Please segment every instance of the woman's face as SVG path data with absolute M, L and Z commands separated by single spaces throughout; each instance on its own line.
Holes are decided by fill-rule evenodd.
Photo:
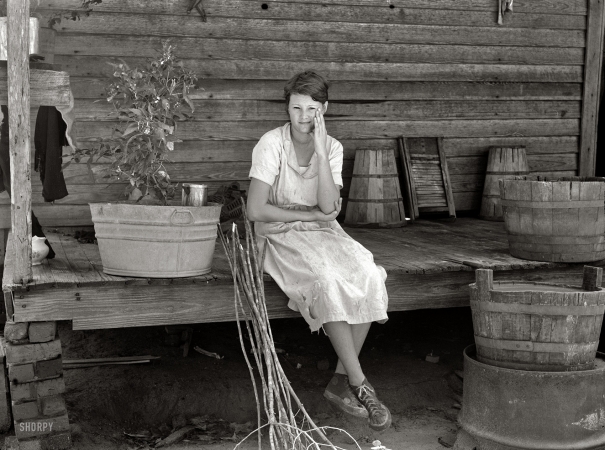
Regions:
M 323 113 L 326 111 L 328 102 L 323 103 L 313 100 L 310 96 L 293 93 L 290 98 L 288 109 L 292 128 L 300 133 L 307 134 L 313 132 L 314 126 L 314 118 L 318 109 Z

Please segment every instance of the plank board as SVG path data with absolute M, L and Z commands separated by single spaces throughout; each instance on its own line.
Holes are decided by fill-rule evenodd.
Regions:
M 346 139 L 394 139 L 399 136 L 420 137 L 435 133 L 442 137 L 460 137 L 537 136 L 562 136 L 579 135 L 580 123 L 579 119 L 535 119 L 531 120 L 447 120 L 389 121 L 385 120 L 365 121 L 348 121 L 332 120 L 329 124 L 330 135 L 339 140 Z M 181 139 L 216 140 L 258 140 L 266 131 L 282 126 L 284 121 L 240 121 L 236 122 L 191 122 L 179 123 L 175 135 Z M 111 136 L 112 130 L 119 123 L 109 122 L 78 122 L 78 135 L 80 141 L 93 140 Z
M 580 166 L 579 175 L 584 176 L 594 176 L 596 160 L 599 106 L 601 91 L 602 63 L 603 63 L 605 18 L 605 0 L 591 0 L 589 8 L 585 68 L 581 142 L 580 155 Z
M 223 296 L 220 295 L 218 286 L 209 286 L 209 290 L 200 303 L 186 302 L 193 294 L 177 298 L 173 296 L 175 303 L 169 303 L 174 307 L 171 312 L 167 312 L 167 304 L 154 295 L 147 306 L 160 308 L 150 322 L 149 307 L 127 311 L 123 302 L 113 302 L 104 309 L 115 304 L 116 309 L 107 315 L 100 314 L 96 316 L 73 320 L 73 329 L 90 329 L 172 324 L 229 321 L 236 320 L 232 300 L 232 289 Z M 419 309 L 436 308 L 465 307 L 469 305 L 468 292 L 468 285 L 475 281 L 474 271 L 461 271 L 457 272 L 394 275 L 387 279 L 386 284 L 389 297 L 389 312 Z M 582 274 L 580 266 L 571 266 L 557 269 L 515 270 L 499 272 L 495 275 L 499 281 L 517 281 L 522 280 L 542 282 L 546 281 L 569 284 L 578 284 Z M 285 298 L 273 283 L 269 282 L 265 287 L 268 292 L 267 307 L 270 318 L 299 318 L 300 314 L 289 309 Z M 433 286 L 432 293 L 427 295 L 426 284 Z
M 258 140 L 218 141 L 185 140 L 180 142 L 175 142 L 175 150 L 168 155 L 171 162 L 202 162 L 251 161 L 252 151 Z M 354 159 L 356 149 L 395 149 L 395 141 L 392 139 L 344 139 L 340 141 L 344 148 L 344 159 Z M 81 141 L 78 145 L 82 148 L 90 148 L 94 146 L 94 141 Z M 35 174 L 32 179 L 33 186 L 39 185 L 39 177 Z M 65 147 L 63 151 L 66 156 L 71 153 L 71 149 Z M 35 151 L 32 147 L 31 157 L 33 161 L 35 155 Z M 0 193 L 0 199 L 4 194 Z
M 571 153 L 579 153 L 579 138 L 575 136 L 537 137 L 519 136 L 521 137 L 476 138 L 448 138 L 444 139 L 444 145 L 446 153 L 449 157 L 472 156 L 482 155 L 487 156 L 490 147 L 505 147 L 526 146 L 526 151 L 527 155 L 540 154 Z
M 337 100 L 463 100 L 582 100 L 581 83 L 529 83 L 465 82 L 381 81 L 346 81 L 336 80 L 331 83 L 329 93 L 331 102 Z M 284 100 L 283 89 L 285 82 L 283 74 L 279 80 L 235 79 L 213 79 L 205 78 L 197 82 L 200 89 L 191 94 L 192 99 L 255 100 Z M 110 78 L 71 76 L 70 81 L 72 91 L 76 99 L 106 99 L 105 87 L 111 82 Z
M 460 7 L 452 6 L 457 2 L 445 1 L 433 2 L 423 1 L 426 7 L 417 6 L 413 1 L 402 3 L 395 2 L 392 9 L 386 2 L 360 5 L 336 4 L 327 1 L 319 8 L 307 2 L 271 2 L 269 8 L 262 8 L 262 3 L 256 1 L 238 0 L 231 0 L 227 3 L 221 0 L 204 0 L 204 10 L 208 18 L 221 17 L 255 18 L 289 20 L 298 20 L 302 17 L 310 21 L 321 21 L 363 23 L 397 23 L 435 25 L 484 26 L 495 25 L 496 4 L 483 0 L 481 5 L 474 5 L 469 0 Z M 571 4 L 544 0 L 536 7 L 532 7 L 530 2 L 525 2 L 521 10 L 515 5 L 514 20 L 508 20 L 504 23 L 509 27 L 585 29 L 586 1 L 576 0 Z M 147 13 L 185 16 L 189 4 L 187 0 L 179 0 L 174 2 L 135 0 L 124 1 L 116 0 L 106 0 L 95 6 L 95 11 L 139 13 L 143 10 Z M 61 8 L 61 4 L 70 4 L 65 9 L 70 9 L 74 5 L 68 0 L 42 0 L 38 6 L 39 10 Z
M 30 124 L 30 91 L 28 54 L 29 50 L 29 3 L 16 0 L 7 0 L 6 4 L 7 12 L 7 62 L 8 108 L 11 112 L 8 119 L 10 144 L 9 149 L 12 201 L 11 210 L 14 253 L 14 262 L 13 275 L 15 283 L 27 282 L 31 276 L 31 190 L 30 147 L 31 143 Z
M 497 12 L 497 6 L 489 0 L 460 0 L 453 2 L 446 0 L 389 0 L 388 5 L 392 4 L 397 8 L 408 8 L 413 7 L 430 9 L 451 10 L 480 11 L 488 11 Z M 550 14 L 581 15 L 587 15 L 586 0 L 573 0 L 563 3 L 546 0 L 535 0 L 531 1 L 520 1 L 515 4 L 515 12 L 532 12 Z M 323 4 L 340 5 L 367 6 L 381 6 L 373 0 L 322 0 Z M 296 3 L 305 3 L 307 0 L 267 0 L 271 2 Z
M 175 182 L 213 181 L 217 183 L 232 180 L 247 180 L 250 169 L 250 162 L 246 161 L 239 162 L 183 162 L 166 164 L 166 168 L 171 175 L 171 179 Z M 577 169 L 577 154 L 531 154 L 528 158 L 531 171 L 564 171 Z M 90 172 L 87 163 L 73 163 L 63 171 L 68 185 L 77 184 L 91 184 L 95 181 L 103 183 L 107 183 L 102 177 L 102 171 L 108 168 L 108 164 L 92 164 L 94 174 Z M 485 173 L 487 158 L 483 156 L 456 157 L 449 158 L 448 165 L 450 174 L 468 174 Z M 342 174 L 344 178 L 351 177 L 353 168 L 353 160 L 347 159 L 343 161 Z M 417 162 L 426 166 L 427 163 Z
M 324 116 L 326 120 L 381 120 L 387 118 L 391 120 L 421 120 L 429 117 L 434 120 L 445 119 L 529 119 L 564 118 L 569 119 L 580 118 L 580 101 L 506 101 L 502 100 L 490 101 L 471 101 L 467 100 L 453 101 L 418 101 L 350 100 L 343 102 L 334 100 L 329 102 L 328 108 Z M 200 121 L 279 120 L 288 121 L 289 117 L 284 109 L 284 102 L 280 100 L 205 100 L 194 100 L 193 120 Z M 82 121 L 116 121 L 117 113 L 111 103 L 77 99 L 74 108 L 76 119 Z
M 426 9 L 476 11 L 486 11 L 497 12 L 497 7 L 489 0 L 464 0 L 453 2 L 446 0 L 391 0 L 386 4 L 377 3 L 373 0 L 321 0 L 325 5 L 369 6 L 386 9 L 391 4 L 398 8 L 410 8 L 414 7 Z M 96 6 L 95 11 L 131 12 L 136 13 L 146 8 L 146 12 L 157 14 L 168 14 L 185 15 L 188 4 L 187 0 L 176 0 L 168 4 L 160 0 L 104 0 L 102 4 Z M 577 15 L 587 15 L 587 9 L 586 0 L 571 0 L 562 4 L 548 0 L 536 0 L 529 2 L 520 2 L 514 6 L 516 11 L 552 14 Z M 38 8 L 68 8 L 73 6 L 73 0 L 46 0 L 39 1 Z M 304 0 L 267 0 L 267 4 L 282 3 L 308 3 Z M 251 2 L 258 8 L 258 2 L 254 0 L 241 0 Z M 209 4 L 221 4 L 219 0 L 209 1 Z
M 403 24 L 397 23 L 358 23 L 340 22 L 336 28 L 333 22 L 300 20 L 292 19 L 285 27 L 283 20 L 276 19 L 209 16 L 202 28 L 198 15 L 135 14 L 124 12 L 103 12 L 95 9 L 95 13 L 81 21 L 64 21 L 57 27 L 63 35 L 78 33 L 85 34 L 122 34 L 126 28 L 132 34 L 147 36 L 191 36 L 218 39 L 240 39 L 298 41 L 312 41 L 314 36 L 321 36 L 321 40 L 327 42 L 352 42 L 402 44 L 446 44 L 545 47 L 574 47 L 583 48 L 585 44 L 584 30 L 558 30 L 542 28 L 522 28 L 498 27 L 493 23 L 486 23 L 481 27 Z M 50 16 L 52 11 L 39 11 L 46 16 Z
M 90 207 L 86 204 L 54 206 L 47 203 L 34 203 L 32 208 L 41 223 L 45 226 L 57 227 L 58 226 L 88 226 L 92 225 Z M 0 228 L 11 228 L 10 223 L 10 206 L 6 205 L 0 205 Z
M 582 67 L 571 65 L 527 65 L 479 64 L 367 63 L 335 62 L 313 61 L 313 68 L 332 80 L 369 81 L 411 81 L 512 82 L 577 83 L 582 81 Z M 294 74 L 307 69 L 310 63 L 304 59 L 299 61 L 253 60 L 232 60 L 192 59 L 186 61 L 188 69 L 193 71 L 201 78 L 236 79 L 261 79 L 284 80 L 290 74 Z M 118 63 L 119 59 L 109 58 L 105 60 L 92 56 L 55 55 L 55 62 L 72 76 L 99 77 L 110 77 L 114 71 L 107 61 Z M 145 58 L 125 57 L 126 63 L 133 66 L 139 66 L 146 63 Z
M 16 286 L 7 286 L 19 293 L 14 297 L 15 321 L 52 320 L 73 320 L 76 329 L 107 328 L 234 320 L 233 290 L 222 249 L 217 246 L 215 255 L 216 273 L 193 279 L 153 280 L 108 276 L 101 284 L 91 273 L 88 263 L 98 260 L 98 248 L 92 244 L 80 244 L 68 236 L 58 236 L 66 252 L 59 255 L 73 274 L 55 275 L 54 285 L 32 282 L 27 291 L 21 290 Z M 373 253 L 378 264 L 382 264 L 388 271 L 387 285 L 390 311 L 468 305 L 468 284 L 474 281 L 473 268 L 478 267 L 493 268 L 497 280 L 557 281 L 571 283 L 580 283 L 582 266 L 520 260 L 509 256 L 507 249 L 507 239 L 502 224 L 460 217 L 454 224 L 435 221 L 417 221 L 403 229 L 375 230 L 346 228 L 347 232 Z M 269 277 L 265 282 L 270 317 L 297 317 L 298 315 L 287 309 L 285 296 Z M 60 263 L 55 260 L 50 260 L 50 266 Z M 56 242 L 57 237 L 51 233 L 51 239 Z M 34 277 L 40 276 L 36 270 Z
M 265 60 L 270 59 L 288 61 L 315 61 L 328 62 L 339 60 L 355 63 L 426 63 L 447 64 L 554 65 L 581 66 L 584 62 L 584 52 L 583 48 L 519 47 L 476 45 L 438 45 L 361 43 L 257 40 L 233 39 L 210 39 L 187 37 L 174 37 L 170 39 L 178 49 L 180 58 L 193 59 L 202 64 L 208 59 Z M 88 35 L 61 33 L 56 36 L 55 51 L 56 55 L 74 55 L 102 57 L 154 57 L 162 46 L 163 36 L 130 35 L 126 41 L 123 35 Z
M 577 154 L 534 154 L 528 155 L 528 161 L 531 172 L 544 171 L 563 171 L 576 170 L 578 167 L 578 159 Z M 465 175 L 470 174 L 485 174 L 487 167 L 487 156 L 482 156 L 478 157 L 453 157 L 448 160 L 449 168 L 451 174 Z
M 541 154 L 557 154 L 562 153 L 577 154 L 579 150 L 579 140 L 577 136 L 523 136 L 521 137 L 506 137 L 444 138 L 444 149 L 448 157 L 479 156 L 487 156 L 490 146 L 512 147 L 526 145 L 526 151 L 528 155 Z M 258 140 L 213 141 L 185 140 L 185 141 L 175 143 L 175 151 L 170 154 L 170 160 L 174 162 L 226 162 L 251 161 L 252 151 Z M 357 149 L 396 149 L 396 139 L 392 138 L 382 139 L 339 139 L 344 148 L 344 160 L 353 160 Z M 34 187 L 40 184 L 38 175 L 33 175 L 32 183 Z M 92 141 L 82 141 L 79 146 L 86 148 L 92 145 Z M 32 160 L 34 156 L 32 148 Z M 0 193 L 0 199 L 4 194 Z M 329 127 L 327 131 L 331 134 Z
M 30 106 L 33 108 L 41 105 L 64 106 L 68 106 L 70 101 L 69 94 L 70 87 L 69 76 L 66 72 L 30 68 Z M 7 66 L 5 61 L 0 61 L 0 104 L 6 105 L 8 100 L 7 77 Z

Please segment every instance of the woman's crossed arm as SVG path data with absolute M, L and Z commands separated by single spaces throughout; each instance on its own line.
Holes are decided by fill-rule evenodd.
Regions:
M 304 211 L 298 210 L 283 209 L 268 203 L 269 194 L 271 186 L 268 184 L 255 178 L 251 178 L 247 204 L 247 213 L 248 217 L 251 221 L 270 222 L 321 221 L 332 221 L 337 217 L 341 209 L 341 198 L 334 203 L 334 211 L 328 214 L 324 214 L 321 210 Z

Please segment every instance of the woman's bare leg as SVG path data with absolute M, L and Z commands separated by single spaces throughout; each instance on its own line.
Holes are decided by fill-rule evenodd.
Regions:
M 368 323 L 350 325 L 356 354 L 358 357 L 362 348 L 368 333 L 372 322 L 368 322 Z M 339 358 L 336 368 L 335 373 L 343 374 L 348 375 L 342 363 Z
M 358 355 L 366 335 L 369 328 L 369 324 L 362 325 L 368 325 L 365 331 L 363 327 L 355 333 L 358 340 L 362 340 L 358 351 L 354 337 L 353 326 L 341 320 L 341 322 L 331 322 L 322 324 L 339 358 L 339 362 L 348 376 L 350 384 L 356 386 L 361 385 L 365 378 L 358 359 Z M 360 339 L 363 335 L 363 340 Z
M 338 383 L 338 379 L 343 377 L 339 369 L 345 369 L 349 384 L 344 393 L 328 393 L 328 399 L 337 404 L 345 411 L 357 416 L 362 417 L 357 412 L 357 408 L 363 407 L 367 411 L 370 428 L 379 431 L 387 429 L 391 424 L 392 419 L 389 409 L 377 399 L 374 389 L 365 378 L 358 359 L 358 355 L 371 324 L 351 325 L 343 321 L 324 323 L 323 326 L 339 358 L 339 365 L 337 369 L 337 373 L 333 378 Z M 350 398 L 348 392 L 354 396 L 355 404 L 343 406 Z M 334 401 L 334 397 L 338 397 L 338 401 Z

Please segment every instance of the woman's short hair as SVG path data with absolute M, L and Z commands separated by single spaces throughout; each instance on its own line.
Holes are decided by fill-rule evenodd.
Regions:
M 311 69 L 297 74 L 288 80 L 284 88 L 284 95 L 286 102 L 286 109 L 288 108 L 291 95 L 293 94 L 308 95 L 315 101 L 321 102 L 322 104 L 328 101 L 328 92 L 329 84 L 326 78 Z

